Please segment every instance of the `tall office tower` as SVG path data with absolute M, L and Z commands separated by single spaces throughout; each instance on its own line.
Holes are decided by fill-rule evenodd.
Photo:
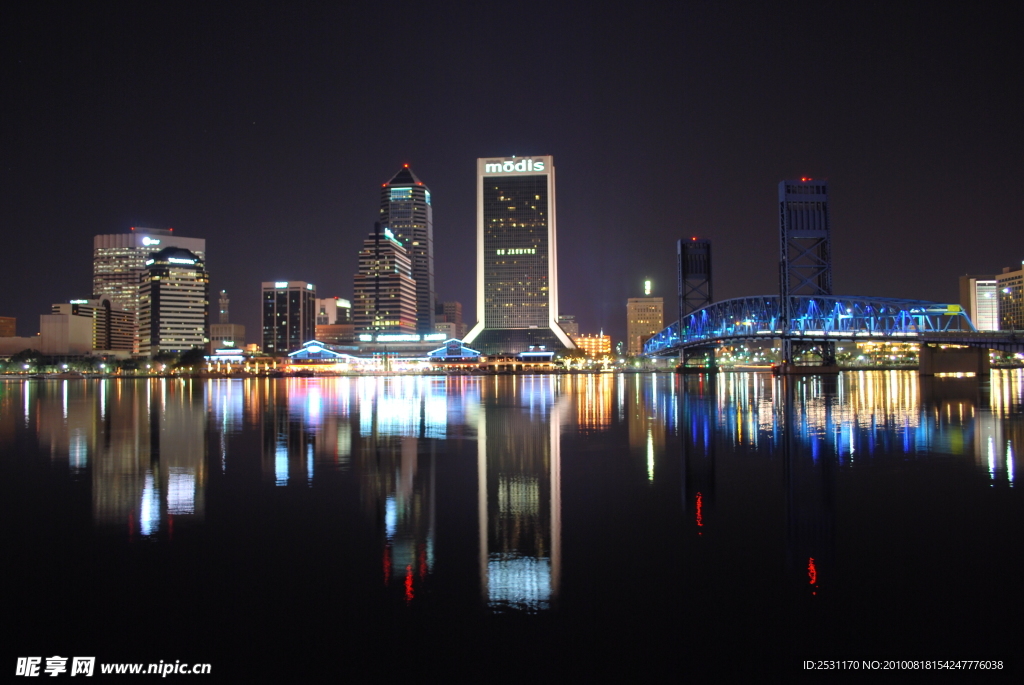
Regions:
M 301 348 L 304 343 L 314 339 L 315 335 L 316 294 L 314 285 L 306 282 L 286 281 L 262 282 L 263 312 L 263 353 L 273 356 L 283 356 Z
M 477 180 L 477 322 L 464 341 L 486 354 L 516 354 L 535 346 L 575 349 L 575 345 L 558 324 L 558 305 L 554 169 L 551 155 L 528 158 L 500 158 L 478 159 Z
M 832 296 L 830 220 L 827 183 L 803 177 L 798 181 L 781 181 L 778 186 L 780 233 L 780 268 L 779 272 L 780 292 L 780 322 L 783 333 L 782 356 L 784 363 L 790 363 L 793 358 L 792 340 L 787 334 L 792 326 L 792 296 Z M 835 364 L 834 343 L 822 343 L 821 354 L 824 365 Z
M 351 304 L 349 300 L 339 297 L 330 297 L 316 299 L 316 325 L 334 325 L 350 323 L 352 319 Z
M 999 330 L 999 316 L 997 282 L 992 275 L 966 275 L 959 278 L 960 295 L 960 304 L 967 313 L 975 327 L 979 330 Z
M 380 222 L 383 227 L 388 229 L 407 251 L 411 264 L 411 275 L 416 285 L 416 311 L 417 315 L 416 332 L 423 334 L 434 333 L 435 312 L 433 237 L 431 195 L 429 190 L 416 176 L 407 164 L 387 183 L 383 184 L 381 195 Z
M 209 324 L 208 310 L 209 304 L 208 277 L 203 260 L 189 250 L 168 246 L 144 260 L 146 268 L 140 288 L 139 309 L 140 353 L 145 356 L 152 356 L 162 352 L 181 353 L 192 349 L 206 347 Z
M 681 239 L 677 242 L 678 315 L 680 322 L 687 315 L 712 303 L 711 240 L 693 237 L 689 240 Z
M 16 317 L 6 317 L 0 316 L 0 337 L 16 337 Z
M 52 305 L 50 314 L 83 317 L 91 321 L 92 331 L 91 349 L 99 351 L 133 351 L 137 324 L 137 319 L 135 315 L 125 311 L 108 297 L 93 299 L 82 299 Z
M 998 294 L 999 330 L 1012 330 L 1017 331 L 1024 330 L 1024 262 L 1022 262 L 1021 267 L 1014 271 L 1009 267 L 1005 267 L 1002 273 L 996 275 L 996 286 Z
M 663 298 L 651 296 L 652 287 L 651 280 L 646 280 L 644 286 L 645 297 L 639 298 L 628 298 L 627 303 L 627 350 L 629 355 L 640 355 L 643 351 L 643 344 L 647 339 L 656 334 L 664 328 L 664 305 Z
M 172 229 L 132 228 L 126 233 L 94 236 L 93 277 L 93 296 L 97 298 L 105 296 L 131 314 L 139 316 L 139 291 L 145 270 L 145 262 L 150 255 L 164 248 L 175 247 L 191 251 L 201 261 L 205 261 L 205 239 L 181 237 Z M 135 338 L 137 350 L 139 337 L 136 331 Z
M 377 222 L 359 254 L 359 272 L 354 276 L 353 320 L 357 333 L 391 332 L 412 334 L 417 332 L 416 283 L 411 276 L 411 262 L 406 250 L 391 230 Z

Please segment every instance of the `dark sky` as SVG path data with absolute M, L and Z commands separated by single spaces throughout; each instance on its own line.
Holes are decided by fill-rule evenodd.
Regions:
M 0 274 L 0 315 L 18 316 L 19 335 L 34 335 L 50 304 L 90 294 L 92 236 L 137 226 L 172 227 L 183 236 L 206 238 L 212 289 L 230 291 L 233 317 L 256 342 L 261 280 L 308 280 L 320 294 L 350 297 L 357 252 L 377 213 L 380 187 L 406 162 L 433 191 L 436 289 L 440 299 L 461 301 L 470 323 L 475 309 L 475 159 L 484 156 L 553 154 L 557 171 L 560 311 L 577 315 L 583 332 L 625 333 L 625 301 L 653 277 L 657 295 L 674 296 L 676 238 L 695 235 L 713 239 L 716 299 L 777 292 L 777 182 L 806 175 L 831 182 L 835 292 L 955 301 L 959 274 L 996 272 L 1024 259 L 1023 51 L 1017 15 L 993 6 L 878 3 L 544 3 L 391 3 L 21 4 L 0 19 L 2 61 L 2 227 L 6 258 Z

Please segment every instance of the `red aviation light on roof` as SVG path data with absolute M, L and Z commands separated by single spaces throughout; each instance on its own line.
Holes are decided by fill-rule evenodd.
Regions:
M 408 168 L 409 167 L 409 163 L 408 165 L 407 163 L 403 165 L 404 168 Z
M 803 182 L 813 181 L 813 179 L 808 177 L 802 177 L 801 180 Z

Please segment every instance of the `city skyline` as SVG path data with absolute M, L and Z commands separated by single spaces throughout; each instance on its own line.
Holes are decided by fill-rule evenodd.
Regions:
M 905 8 L 829 7 L 814 13 L 729 4 L 693 7 L 666 5 L 613 17 L 599 12 L 582 18 L 565 5 L 546 7 L 542 31 L 526 31 L 525 17 L 512 23 L 516 49 L 494 50 L 488 32 L 497 10 L 394 13 L 383 20 L 402 49 L 373 60 L 368 27 L 382 20 L 368 7 L 256 11 L 244 18 L 221 8 L 72 8 L 52 14 L 44 8 L 16 8 L 4 26 L 4 179 L 8 200 L 0 215 L 14 262 L 0 277 L 0 316 L 17 316 L 20 335 L 30 335 L 50 304 L 81 296 L 90 285 L 89 239 L 136 226 L 168 227 L 208 241 L 211 289 L 234 292 L 232 319 L 259 330 L 256 281 L 301 280 L 317 283 L 323 292 L 347 296 L 365 230 L 379 211 L 369 191 L 406 162 L 429 181 L 439 229 L 434 237 L 437 299 L 475 303 L 474 161 L 485 155 L 551 154 L 559 159 L 560 311 L 575 314 L 582 330 L 625 337 L 624 304 L 646 277 L 668 298 L 675 282 L 674 242 L 695 235 L 715 241 L 715 299 L 777 292 L 775 184 L 805 176 L 829 181 L 835 293 L 956 301 L 959 275 L 996 272 L 1019 263 L 1023 175 L 1022 135 L 1010 96 L 1019 80 L 1020 47 L 995 11 L 944 10 L 924 16 Z M 409 54 L 418 56 L 406 108 L 381 110 L 374 104 L 391 101 L 393 84 L 380 74 L 404 68 Z M 494 73 L 536 73 L 518 105 L 506 107 L 503 82 Z M 444 49 L 429 37 L 442 30 L 453 38 Z

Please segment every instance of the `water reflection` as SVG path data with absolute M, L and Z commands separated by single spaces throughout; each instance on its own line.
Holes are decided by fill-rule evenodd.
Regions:
M 571 402 L 556 390 L 558 379 L 552 376 L 500 377 L 491 381 L 493 391 L 483 394 L 477 419 L 480 575 L 485 602 L 495 610 L 516 609 L 535 611 L 549 608 L 558 595 L 561 569 L 561 426 Z

